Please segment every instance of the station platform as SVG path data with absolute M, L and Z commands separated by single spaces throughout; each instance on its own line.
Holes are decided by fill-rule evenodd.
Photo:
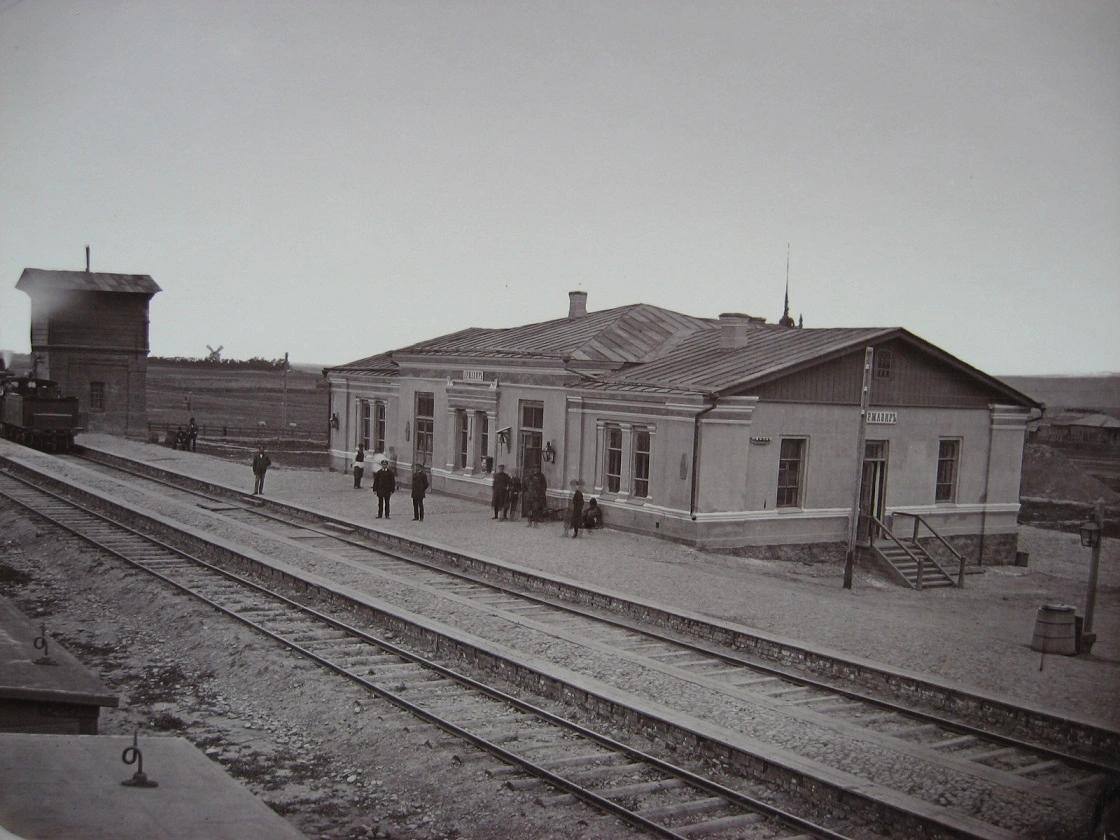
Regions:
M 41 625 L 25 615 L 5 598 L 0 598 L 0 732 L 17 733 L 43 733 L 97 735 L 100 707 L 117 707 L 119 699 L 103 685 L 99 678 L 50 636 L 50 627 L 46 628 L 46 652 L 51 664 L 43 663 L 43 647 L 36 648 L 36 640 L 42 636 Z
M 139 741 L 144 773 L 158 787 L 125 787 L 121 782 L 132 778 L 138 767 L 122 762 L 122 753 L 133 744 L 133 737 L 0 734 L 0 838 L 6 831 L 18 838 L 45 838 L 99 840 L 300 840 L 304 836 L 184 739 L 176 737 L 143 737 Z
M 1047 657 L 1044 673 L 1030 645 L 1038 606 L 1044 603 L 1077 603 L 1082 598 L 1084 571 L 1077 536 L 1023 527 L 1019 546 L 1032 554 L 1031 568 L 991 567 L 985 575 L 969 575 L 965 589 L 910 591 L 857 566 L 853 590 L 843 590 L 841 564 L 792 560 L 776 561 L 696 549 L 656 538 L 605 529 L 565 539 L 559 522 L 545 523 L 530 529 L 524 521 L 493 520 L 486 504 L 436 493 L 427 496 L 425 521 L 414 522 L 407 488 L 394 494 L 391 519 L 376 519 L 376 501 L 367 476 L 361 489 L 354 489 L 352 475 L 318 469 L 272 468 L 265 482 L 266 496 L 382 532 L 440 544 L 676 610 L 689 611 L 911 673 L 928 675 L 933 680 L 1112 728 L 1120 726 L 1120 708 L 1110 700 L 1120 689 L 1120 612 L 1107 607 L 1120 585 L 1120 540 L 1107 540 L 1103 550 L 1097 618 L 1098 641 L 1091 657 Z M 250 493 L 254 482 L 249 464 L 106 435 L 80 435 L 83 446 Z

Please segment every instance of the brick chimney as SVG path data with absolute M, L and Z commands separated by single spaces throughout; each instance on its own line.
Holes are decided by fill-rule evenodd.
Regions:
M 720 349 L 734 350 L 746 347 L 748 342 L 748 324 L 764 322 L 764 319 L 740 313 L 721 313 L 719 317 L 720 331 Z
M 569 291 L 569 309 L 568 318 L 572 319 L 581 317 L 587 315 L 586 301 L 587 303 L 587 292 L 579 291 Z

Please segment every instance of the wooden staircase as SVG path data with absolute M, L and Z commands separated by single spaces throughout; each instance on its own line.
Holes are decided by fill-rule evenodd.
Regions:
M 876 518 L 860 514 L 867 520 L 869 531 L 873 537 L 866 546 L 878 560 L 898 578 L 912 589 L 920 589 L 963 586 L 964 574 L 964 560 L 958 552 L 919 515 L 896 510 L 894 518 L 910 518 L 913 523 L 912 534 L 901 536 L 894 533 Z M 924 526 L 936 540 L 940 542 L 948 552 L 958 560 L 960 571 L 957 581 L 927 552 L 918 539 L 919 526 Z
M 910 539 L 900 538 L 897 543 L 888 539 L 874 542 L 871 546 L 872 551 L 880 558 L 912 589 L 924 589 L 956 586 L 955 580 L 925 551 L 920 544 Z M 922 579 L 919 586 L 918 576 L 919 560 L 922 568 Z

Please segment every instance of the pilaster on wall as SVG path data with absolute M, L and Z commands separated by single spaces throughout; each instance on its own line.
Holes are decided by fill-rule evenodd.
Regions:
M 1031 410 L 1025 407 L 994 404 L 990 406 L 991 423 L 990 446 L 985 498 L 985 504 L 1017 503 L 1019 499 L 1023 453 L 1026 435 L 1026 426 Z

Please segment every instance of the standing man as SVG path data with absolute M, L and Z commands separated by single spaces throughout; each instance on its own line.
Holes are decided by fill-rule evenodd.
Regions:
M 519 511 L 518 507 L 523 489 L 519 471 L 515 468 L 510 475 L 509 484 L 507 490 L 507 498 L 505 508 L 508 519 L 512 521 L 517 519 L 519 515 Z
M 541 471 L 537 469 L 532 471 L 526 481 L 525 492 L 528 509 L 529 527 L 535 527 L 537 522 L 541 520 L 546 509 L 546 482 Z
M 377 518 L 390 518 L 390 498 L 396 487 L 394 474 L 389 468 L 389 461 L 382 457 L 380 469 L 374 473 L 373 482 L 373 491 L 378 497 L 378 509 Z
M 573 529 L 572 537 L 576 539 L 579 535 L 579 531 L 583 524 L 583 514 L 584 498 L 581 489 L 583 482 L 578 480 L 573 479 L 570 484 L 573 489 L 573 494 L 571 498 L 569 512 L 569 518 L 565 525 L 564 532 L 566 536 L 569 525 Z
M 414 512 L 413 521 L 423 521 L 424 517 L 424 500 L 429 484 L 428 478 L 422 464 L 416 462 L 413 466 L 413 470 L 411 486 L 411 494 Z
M 509 476 L 505 472 L 505 465 L 499 465 L 493 479 L 492 490 L 492 495 L 493 519 L 497 520 L 501 512 L 501 518 L 506 519 L 505 509 L 509 484 Z
M 352 467 L 354 482 L 354 489 L 360 489 L 364 471 L 364 465 L 365 457 L 364 446 L 359 443 Z
M 264 450 L 263 445 L 259 445 L 258 450 L 252 460 L 252 467 L 255 478 L 255 482 L 253 495 L 263 495 L 263 488 L 266 473 L 271 464 L 270 458 Z
M 196 442 L 198 434 L 198 427 L 194 417 L 191 416 L 187 428 L 187 438 L 190 451 L 196 451 Z

